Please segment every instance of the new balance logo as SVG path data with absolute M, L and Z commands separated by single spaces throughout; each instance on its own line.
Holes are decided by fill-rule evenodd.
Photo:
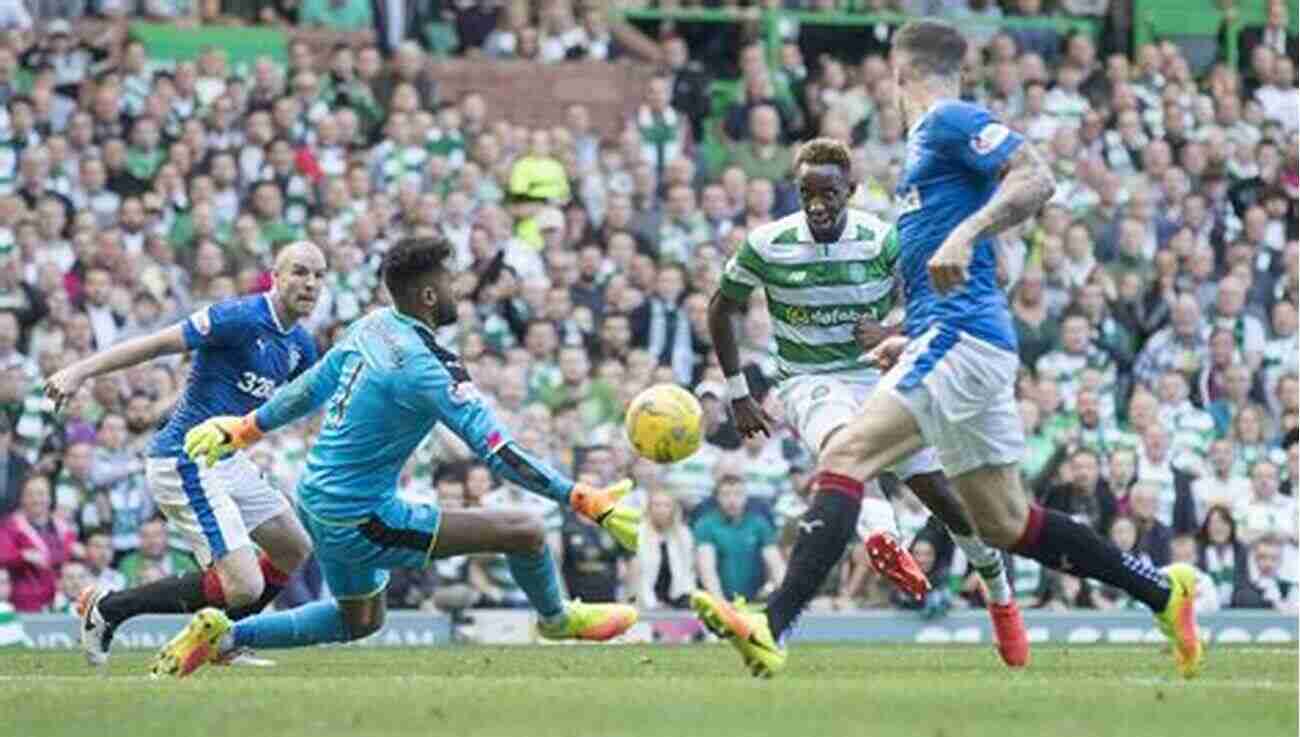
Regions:
M 817 527 L 824 526 L 824 521 L 819 519 L 807 521 L 800 521 L 797 523 L 800 530 L 806 534 L 812 534 Z
M 801 283 L 805 281 L 807 277 L 807 272 L 801 271 L 790 273 L 789 280 L 792 283 Z

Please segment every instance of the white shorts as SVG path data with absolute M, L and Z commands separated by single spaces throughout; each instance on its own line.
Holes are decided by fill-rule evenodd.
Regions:
M 1025 454 L 1025 437 L 1014 393 L 1019 361 L 1017 354 L 966 334 L 937 325 L 909 343 L 899 361 L 884 377 L 881 386 L 894 392 L 909 410 L 919 425 L 924 441 L 935 448 L 945 473 L 952 478 L 978 468 L 1019 463 Z
M 781 382 L 777 388 L 778 398 L 782 401 L 786 417 L 815 456 L 831 432 L 857 418 L 866 399 L 874 390 L 881 378 L 879 372 L 874 370 L 793 376 Z M 940 466 L 933 449 L 926 447 L 899 461 L 887 469 L 901 480 L 938 471 Z
M 209 468 L 200 466 L 187 459 L 169 458 L 148 458 L 146 464 L 146 479 L 158 507 L 187 541 L 201 566 L 205 568 L 234 550 L 252 545 L 248 532 L 290 509 L 287 499 L 269 483 L 255 464 L 245 454 L 236 454 Z

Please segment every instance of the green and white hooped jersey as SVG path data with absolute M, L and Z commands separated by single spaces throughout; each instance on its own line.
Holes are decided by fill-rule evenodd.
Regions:
M 755 229 L 725 266 L 719 290 L 730 299 L 744 303 L 754 288 L 764 289 L 777 347 L 777 366 L 782 376 L 862 369 L 860 348 L 854 340 L 854 325 L 864 313 L 880 321 L 895 307 L 894 270 L 900 252 L 894 228 L 866 211 L 850 209 L 842 240 L 831 244 L 816 243 L 809 230 L 805 214 L 801 211 Z

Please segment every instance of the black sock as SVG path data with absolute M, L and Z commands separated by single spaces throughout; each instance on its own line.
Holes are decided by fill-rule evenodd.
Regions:
M 846 546 L 853 537 L 861 507 L 861 483 L 857 484 L 858 496 L 838 488 L 814 483 L 815 496 L 811 506 L 798 523 L 799 531 L 784 578 L 779 587 L 768 600 L 767 615 L 773 636 L 779 641 L 821 587 L 832 569 L 842 556 Z
M 1144 603 L 1155 612 L 1163 612 L 1169 600 L 1170 590 L 1167 578 L 1157 569 L 1140 558 L 1121 551 L 1088 527 L 1059 512 L 1031 505 L 1029 525 L 1011 552 L 1036 560 L 1049 568 L 1081 577 L 1094 579 L 1120 588 Z
M 110 628 L 114 629 L 131 617 L 149 613 L 157 614 L 184 613 L 196 611 L 209 604 L 203 588 L 202 573 L 195 572 L 176 576 L 171 576 L 133 588 L 108 594 L 99 601 L 98 608 Z
M 240 607 L 232 608 L 227 611 L 229 618 L 235 622 L 261 612 L 282 592 L 283 587 L 275 584 L 266 583 L 261 597 L 254 603 Z

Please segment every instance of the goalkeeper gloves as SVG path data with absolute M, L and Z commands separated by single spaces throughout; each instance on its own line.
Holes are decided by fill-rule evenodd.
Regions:
M 599 524 L 610 533 L 621 546 L 630 551 L 636 551 L 638 546 L 641 512 L 618 502 L 631 491 L 633 484 L 631 480 L 625 479 L 608 487 L 598 488 L 580 482 L 575 484 L 570 494 L 570 503 L 574 511 Z
M 258 441 L 263 434 L 257 426 L 253 412 L 241 417 L 229 416 L 221 416 L 210 418 L 189 430 L 185 435 L 184 449 L 187 455 L 196 463 L 202 462 L 209 468 L 225 456 L 249 446 Z

